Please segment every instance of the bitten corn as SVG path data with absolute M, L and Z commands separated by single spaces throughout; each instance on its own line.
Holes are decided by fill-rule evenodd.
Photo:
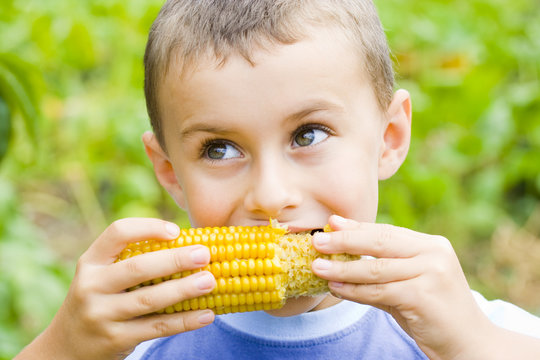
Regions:
M 328 291 L 327 281 L 315 276 L 311 271 L 311 264 L 314 259 L 319 257 L 346 261 L 360 258 L 346 254 L 328 255 L 318 253 L 311 245 L 311 237 L 310 233 L 298 234 L 288 234 L 285 229 L 278 226 L 266 226 L 247 227 L 237 226 L 182 229 L 178 239 L 167 241 L 148 240 L 130 244 L 119 254 L 118 261 L 148 252 L 198 244 L 204 245 L 209 248 L 211 256 L 210 264 L 201 269 L 186 271 L 143 283 L 129 290 L 134 290 L 139 287 L 158 283 L 167 280 L 181 278 L 202 270 L 206 270 L 212 273 L 216 279 L 216 286 L 210 294 L 187 300 L 166 308 L 161 311 L 168 313 L 200 309 L 212 309 L 216 314 L 277 309 L 283 306 L 287 298 L 302 296 L 314 296 Z

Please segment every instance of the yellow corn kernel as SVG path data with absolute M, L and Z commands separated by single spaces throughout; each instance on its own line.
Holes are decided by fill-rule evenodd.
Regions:
M 246 276 L 248 274 L 248 270 L 247 261 L 243 260 L 242 260 L 240 261 L 239 262 L 239 275 L 242 276 Z
M 207 297 L 206 295 L 207 303 L 208 308 L 212 309 L 216 307 L 215 298 L 214 296 L 208 295 Z
M 199 306 L 198 298 L 193 298 L 189 300 L 190 307 L 192 310 L 196 310 L 200 307 Z
M 239 276 L 240 270 L 239 261 L 235 260 L 230 262 L 230 266 L 231 276 L 234 277 Z
M 242 291 L 246 293 L 250 291 L 250 278 L 245 276 L 242 276 L 241 279 Z
M 255 274 L 255 267 L 256 269 L 255 259 L 249 257 L 247 265 L 248 267 L 248 275 L 250 275 L 250 276 Z
M 215 263 L 211 263 L 211 270 L 210 270 L 216 279 L 220 278 L 222 275 L 221 270 L 221 263 L 217 262 L 213 262 Z
M 230 277 L 230 263 L 227 261 L 223 261 L 221 264 L 221 271 L 222 277 Z
M 265 270 L 264 261 L 263 259 L 256 259 L 255 264 L 256 262 L 255 274 L 257 275 L 261 275 L 265 274 Z
M 242 282 L 240 278 L 239 277 L 235 277 L 231 279 L 233 280 L 233 286 L 232 293 L 235 294 L 240 293 L 242 290 Z

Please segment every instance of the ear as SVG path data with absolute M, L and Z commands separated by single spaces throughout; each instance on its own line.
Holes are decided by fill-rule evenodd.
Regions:
M 152 132 L 148 131 L 143 134 L 142 139 L 147 155 L 152 163 L 155 174 L 159 182 L 173 198 L 180 208 L 185 209 L 184 205 L 185 203 L 183 191 L 174 172 L 174 170 L 168 156 L 162 148 L 157 140 L 156 136 Z
M 387 123 L 384 130 L 379 159 L 379 163 L 378 174 L 379 180 L 384 180 L 392 176 L 399 168 L 404 161 L 407 155 L 409 149 L 411 133 L 411 126 L 412 112 L 410 95 L 406 90 L 400 89 L 394 95 L 392 101 L 387 110 Z

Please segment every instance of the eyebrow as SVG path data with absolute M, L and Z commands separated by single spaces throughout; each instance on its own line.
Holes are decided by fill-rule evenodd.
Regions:
M 311 101 L 307 104 L 303 106 L 298 110 L 291 114 L 286 116 L 283 123 L 298 122 L 312 113 L 323 111 L 334 111 L 340 113 L 344 113 L 344 107 L 338 103 L 330 102 L 326 100 L 318 100 L 314 101 Z M 235 132 L 224 126 L 217 126 L 214 124 L 208 124 L 203 120 L 201 121 L 196 121 L 192 124 L 181 130 L 180 135 L 183 138 L 190 137 L 193 133 L 202 132 L 226 135 Z
M 207 124 L 203 121 L 199 121 L 201 122 L 196 122 L 188 126 L 180 132 L 181 138 L 188 138 L 193 134 L 199 132 L 213 133 L 226 135 L 228 133 L 233 133 L 230 129 L 223 127 L 216 126 Z
M 285 118 L 285 122 L 297 122 L 311 114 L 321 111 L 332 111 L 340 113 L 344 113 L 344 107 L 338 103 L 332 102 L 325 100 L 316 100 L 310 102 L 299 110 L 289 115 Z

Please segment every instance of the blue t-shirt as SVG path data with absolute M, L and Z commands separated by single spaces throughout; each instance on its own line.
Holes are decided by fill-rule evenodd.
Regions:
M 273 317 L 263 312 L 258 312 L 217 316 L 214 323 L 201 329 L 151 341 L 142 344 L 126 360 L 218 359 L 222 360 L 231 359 L 346 359 L 427 359 L 412 339 L 400 328 L 392 317 L 383 311 L 364 305 L 344 301 L 339 304 L 323 310 L 291 317 L 281 318 Z M 484 311 L 497 325 L 530 335 L 540 337 L 540 319 L 529 314 L 511 304 L 499 301 L 489 302 L 475 292 L 478 303 Z

